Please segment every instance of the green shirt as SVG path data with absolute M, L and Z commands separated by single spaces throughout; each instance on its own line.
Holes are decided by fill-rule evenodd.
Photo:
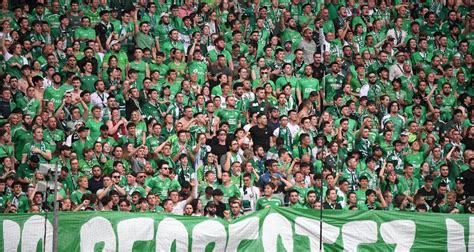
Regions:
M 280 198 L 279 198 L 275 196 L 270 197 L 272 198 L 264 197 L 257 199 L 256 210 L 266 209 L 265 208 L 269 206 L 272 207 L 277 207 L 283 205 L 283 203 Z
M 459 210 L 459 213 L 464 213 L 464 207 L 460 204 L 456 202 L 454 205 L 455 206 L 450 206 L 447 204 L 440 206 L 440 212 L 443 213 L 450 213 L 450 211 L 451 211 L 455 208 Z
M 70 197 L 71 201 L 76 205 L 78 205 L 82 203 L 82 196 L 85 194 L 91 194 L 91 191 L 88 190 L 84 193 L 78 190 L 77 190 L 73 192 Z
M 339 74 L 338 73 L 335 77 L 333 74 L 327 74 L 323 79 L 323 87 L 325 91 L 325 101 L 329 103 L 333 101 L 333 99 L 337 92 L 341 90 L 343 85 L 345 82 L 345 78 L 343 75 Z
M 96 33 L 94 29 L 90 27 L 86 28 L 82 27 L 78 27 L 74 32 L 74 35 L 75 39 L 86 38 L 91 40 L 95 40 L 96 36 Z M 85 47 L 85 43 L 81 43 L 81 49 L 82 51 Z
M 83 149 L 86 147 L 91 148 L 93 147 L 93 143 L 91 139 L 88 137 L 84 142 L 80 139 L 72 143 L 72 150 L 76 153 L 78 158 L 81 159 L 83 159 L 84 158 L 83 153 Z
M 211 63 L 213 63 L 217 61 L 217 56 L 220 54 L 224 55 L 226 59 L 227 65 L 229 65 L 229 62 L 232 61 L 232 57 L 229 51 L 225 50 L 225 49 L 220 52 L 217 52 L 215 48 L 208 53 L 209 58 Z
M 217 115 L 221 121 L 221 122 L 225 122 L 229 123 L 229 130 L 230 132 L 234 132 L 238 127 L 240 123 L 241 113 L 241 112 L 235 109 L 223 109 L 225 110 L 220 110 L 217 114 Z
M 65 92 L 69 89 L 64 85 L 62 85 L 58 88 L 53 87 L 55 86 L 50 86 L 45 89 L 44 94 L 43 100 L 48 101 L 50 101 L 54 103 L 54 109 L 57 110 L 60 106 L 62 104 L 62 100 L 64 96 Z
M 98 80 L 98 77 L 95 75 L 82 75 L 81 78 L 81 88 L 82 90 L 86 90 L 92 93 L 96 91 L 94 83 Z
M 12 66 L 13 63 L 17 63 L 21 65 L 21 66 L 24 65 L 24 62 L 22 57 L 18 56 L 12 56 L 6 63 L 6 72 L 13 76 L 17 77 L 19 80 L 22 76 L 21 71 L 20 72 L 20 67 L 16 66 Z
M 297 87 L 300 91 L 301 93 L 302 99 L 304 99 L 308 98 L 311 92 L 314 91 L 319 91 L 320 89 L 319 81 L 317 79 L 310 77 L 311 78 L 304 77 L 300 79 L 299 79 L 297 83 Z
M 17 101 L 17 107 L 21 108 L 25 114 L 31 115 L 33 117 L 39 114 L 40 105 L 40 101 L 34 98 L 31 98 L 31 99 L 26 96 L 25 96 L 18 100 Z
M 12 194 L 8 199 L 7 202 L 10 202 L 17 207 L 17 213 L 27 213 L 29 210 L 30 209 L 29 202 L 28 198 L 25 193 L 22 192 L 21 194 L 17 195 Z
M 15 153 L 15 157 L 17 160 L 21 160 L 22 156 L 22 151 L 18 150 L 23 150 L 26 143 L 33 141 L 33 139 L 32 132 L 27 130 L 23 127 L 22 127 L 20 128 L 19 128 L 13 132 L 12 142 L 15 143 L 15 149 L 17 150 Z
M 400 176 L 398 177 L 399 181 L 399 192 L 409 196 L 413 196 L 420 187 L 419 185 L 419 181 L 413 176 L 411 178 L 407 178 L 404 176 Z
M 207 67 L 207 65 L 203 62 L 192 60 L 194 61 L 189 62 L 188 65 L 187 72 L 190 74 L 194 73 L 197 74 L 198 79 L 197 80 L 198 84 L 203 85 L 206 79 Z M 160 72 L 161 75 L 159 76 L 166 74 Z
M 157 176 L 146 183 L 145 186 L 151 189 L 151 192 L 157 195 L 159 195 L 161 201 L 165 200 L 168 196 L 168 191 L 170 187 L 171 183 L 171 179 L 167 178 L 162 179 L 161 177 Z
M 45 129 L 43 133 L 43 137 L 44 141 L 50 144 L 55 146 L 56 144 L 56 142 L 60 142 L 65 141 L 65 136 L 64 132 L 58 129 L 53 130 Z
M 221 189 L 224 195 L 223 198 L 223 203 L 228 203 L 229 198 L 234 197 L 240 197 L 240 189 L 234 184 L 232 184 L 228 187 L 222 184 L 217 188 Z
M 20 165 L 17 170 L 17 174 L 16 174 L 18 178 L 22 178 L 23 179 L 28 178 L 26 179 L 31 179 L 33 178 L 36 171 L 36 169 L 31 169 L 29 165 L 26 163 L 24 163 Z
M 136 34 L 135 39 L 137 48 L 143 48 L 141 49 L 147 48 L 151 50 L 151 49 L 155 47 L 155 42 L 154 38 L 150 35 L 148 35 L 140 31 Z
M 103 124 L 103 122 L 101 121 L 96 121 L 95 119 L 91 119 L 86 122 L 86 128 L 87 126 L 90 130 L 90 134 L 89 136 L 92 141 L 95 142 L 100 135 L 100 128 Z
M 127 195 L 131 196 L 134 192 L 139 192 L 141 197 L 144 198 L 146 198 L 146 193 L 145 189 L 141 186 L 137 184 L 138 185 L 133 186 L 127 185 L 123 187 Z
M 34 142 L 31 142 L 26 144 L 23 149 L 22 154 L 27 154 L 27 161 L 34 154 L 32 151 L 32 149 L 36 147 L 37 148 L 41 150 L 43 152 L 51 152 L 51 148 L 49 144 L 44 141 L 42 141 L 38 143 Z M 40 158 L 40 163 L 48 163 L 49 161 L 45 159 L 42 155 L 38 154 L 36 155 Z

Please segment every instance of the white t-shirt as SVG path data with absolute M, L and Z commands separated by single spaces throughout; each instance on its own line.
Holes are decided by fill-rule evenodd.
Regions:
M 184 213 L 184 208 L 186 204 L 186 200 L 185 200 L 178 202 L 173 208 L 172 213 L 179 215 L 183 215 Z

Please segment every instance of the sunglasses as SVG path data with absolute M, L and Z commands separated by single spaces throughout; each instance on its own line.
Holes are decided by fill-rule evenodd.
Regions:
M 120 176 L 113 176 L 113 178 L 120 178 Z
M 162 170 L 169 170 L 169 168 L 167 167 L 163 167 Z

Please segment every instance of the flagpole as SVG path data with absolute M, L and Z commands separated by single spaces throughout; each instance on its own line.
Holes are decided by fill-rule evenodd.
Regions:
M 58 164 L 59 160 L 58 160 L 55 165 L 54 172 L 54 201 L 53 221 L 53 252 L 57 252 L 58 250 L 58 218 L 59 202 L 57 201 L 58 187 Z
M 321 252 L 323 251 L 323 244 L 322 233 L 323 227 L 322 229 L 323 223 L 322 225 L 323 221 L 323 182 L 321 178 L 321 186 L 320 190 L 321 200 L 320 217 L 320 224 L 319 229 L 320 233 L 319 238 L 320 243 L 319 250 Z
M 320 225 L 319 229 L 320 233 L 320 240 L 319 238 L 320 244 L 319 251 L 322 252 L 323 250 L 323 244 L 322 233 L 323 227 L 322 229 L 323 223 L 323 196 L 323 178 L 321 178 L 321 186 L 320 191 L 321 199 L 320 218 Z M 326 67 L 324 63 L 324 59 L 323 54 L 324 56 L 324 50 L 321 54 L 322 60 L 321 64 L 323 68 L 322 87 L 322 93 L 324 93 L 324 97 L 326 96 L 325 92 L 326 90 L 325 85 L 325 81 Z M 321 96 L 320 95 L 321 109 L 321 116 L 324 110 L 324 100 L 326 99 Z

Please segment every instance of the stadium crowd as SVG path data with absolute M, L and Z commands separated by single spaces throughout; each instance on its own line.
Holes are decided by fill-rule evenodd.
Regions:
M 453 213 L 474 213 L 474 129 L 473 94 L 474 9 L 468 0 L 347 0 L 253 0 L 201 0 L 144 0 L 132 1 L 110 0 L 2 0 L 0 8 L 1 89 L 0 94 L 0 208 L 6 213 L 33 213 L 50 211 L 57 199 L 61 211 L 111 211 L 168 213 L 225 218 L 229 221 L 260 209 L 283 206 L 306 209 L 378 210 Z M 54 198 L 54 171 L 57 167 L 58 191 Z

